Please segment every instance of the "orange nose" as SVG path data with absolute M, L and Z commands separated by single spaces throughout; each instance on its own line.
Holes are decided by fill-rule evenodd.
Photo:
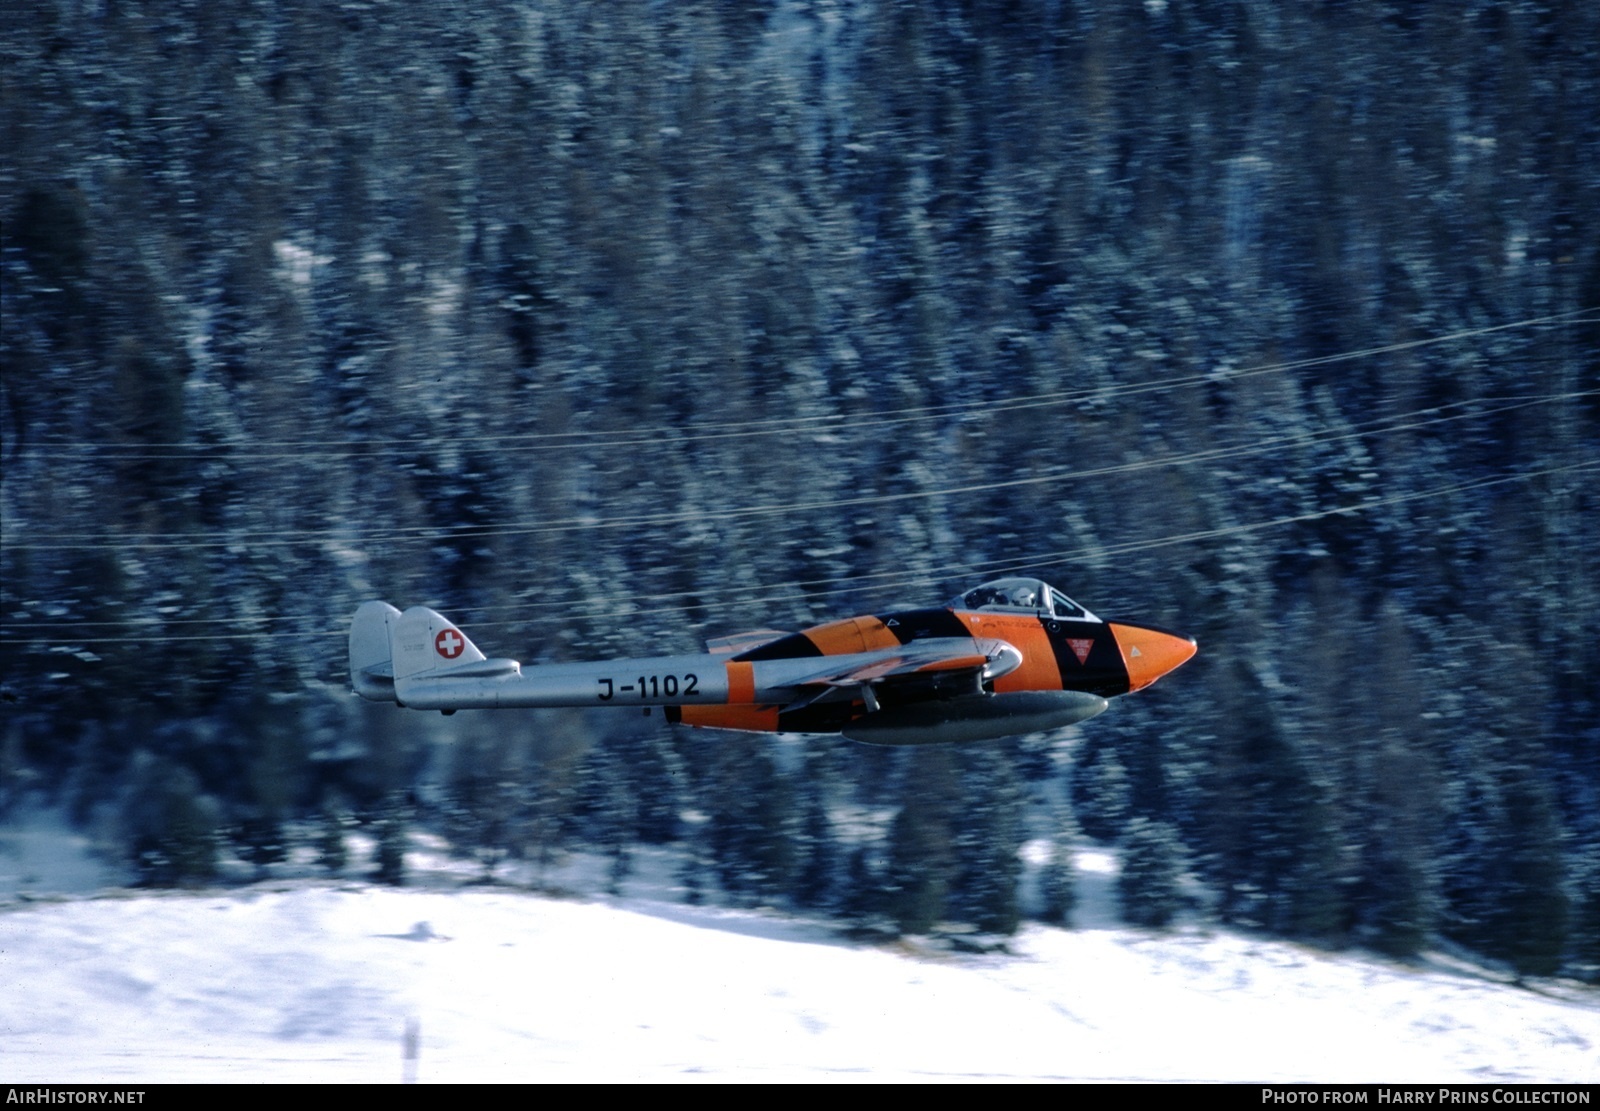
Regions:
M 1129 693 L 1142 689 L 1187 661 L 1196 654 L 1197 646 L 1193 639 L 1153 628 L 1112 623 L 1110 627 L 1118 645 L 1129 676 Z

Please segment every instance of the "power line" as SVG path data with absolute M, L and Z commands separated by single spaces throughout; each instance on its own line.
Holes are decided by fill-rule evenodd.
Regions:
M 1510 330 L 1549 325 L 1574 325 L 1598 321 L 1587 308 L 1380 346 L 1240 369 L 1224 368 L 1151 382 L 1054 391 L 974 405 L 969 401 L 879 411 L 869 416 L 834 413 L 717 424 L 707 429 L 670 425 L 612 430 L 493 434 L 473 437 L 471 447 L 503 453 L 574 449 L 597 450 L 654 445 L 666 440 L 679 444 L 797 433 L 874 430 L 905 423 L 978 415 L 996 415 L 1087 401 L 1106 401 L 1144 394 L 1218 384 L 1439 345 Z M 371 442 L 347 440 L 303 440 L 253 441 L 246 450 L 237 450 L 225 442 L 190 441 L 136 446 L 52 439 L 36 440 L 35 447 L 48 450 L 93 452 L 97 461 L 133 462 L 190 459 L 197 453 L 219 462 L 282 461 L 305 462 L 316 457 L 340 458 L 403 455 L 439 447 L 438 435 Z
M 790 501 L 717 510 L 692 510 L 613 517 L 578 517 L 525 526 L 422 526 L 355 532 L 333 529 L 234 532 L 222 539 L 201 539 L 192 534 L 166 534 L 174 539 L 124 539 L 102 534 L 59 534 L 35 541 L 20 540 L 7 543 L 16 550 L 137 551 L 283 547 L 326 542 L 353 544 L 437 543 L 556 534 L 567 532 L 727 521 L 778 514 L 848 509 L 985 493 L 1175 466 L 1254 456 L 1283 447 L 1313 447 L 1491 415 L 1600 393 L 1592 390 L 1502 400 L 1509 404 L 1399 424 L 1404 418 L 1485 403 L 1481 401 L 1464 401 L 1395 414 L 1355 426 L 1352 431 L 1329 434 L 1294 433 L 1254 440 L 1246 445 L 1227 446 L 1154 459 L 1071 470 L 1052 470 L 1030 476 L 935 489 L 800 502 Z
M 1554 474 L 1600 468 L 1600 459 L 1530 472 L 1469 481 L 1426 491 L 1364 501 L 1354 504 L 1255 522 L 1123 543 L 1096 544 L 1021 558 L 945 565 L 914 577 L 904 577 L 898 572 L 883 572 L 782 583 L 779 587 L 809 587 L 841 582 L 849 585 L 772 598 L 763 595 L 764 602 L 809 601 L 812 597 L 858 591 L 861 583 L 883 578 L 899 586 L 936 585 L 957 574 L 971 574 L 987 578 L 1078 561 L 1085 558 L 1124 554 L 1232 535 L 1239 535 L 1335 516 L 1356 514 L 1381 507 L 1439 497 L 1468 490 L 1496 486 Z M 682 611 L 691 607 L 679 606 L 656 610 L 630 611 L 629 618 Z M 692 607 L 697 609 L 725 609 L 740 603 L 709 603 Z M 485 626 L 497 623 L 476 623 Z
M 760 588 L 763 603 L 775 606 L 791 602 L 810 602 L 821 596 L 858 592 L 866 582 L 885 589 L 938 584 L 958 574 L 987 578 L 1012 572 L 1057 566 L 1087 558 L 1127 554 L 1222 537 L 1249 534 L 1283 526 L 1345 515 L 1355 515 L 1386 506 L 1414 502 L 1553 475 L 1600 469 L 1600 459 L 1556 467 L 1455 483 L 1430 490 L 1377 498 L 1332 508 L 1235 525 L 1110 544 L 1101 543 L 1037 554 L 1015 559 L 948 564 L 913 575 L 889 572 L 783 582 Z M 15 639 L 6 636 L 2 642 L 16 647 L 77 646 L 128 644 L 150 645 L 192 642 L 211 642 L 298 637 L 345 637 L 347 629 L 307 633 L 266 633 L 250 632 L 144 637 Z M 748 599 L 630 610 L 620 615 L 630 619 L 698 611 L 725 610 L 748 604 Z M 471 623 L 476 628 L 489 628 L 510 623 L 503 620 Z M 682 595 L 642 596 L 645 601 L 661 600 Z M 581 609 L 581 602 L 557 604 L 568 610 Z M 512 607 L 512 613 L 530 607 Z

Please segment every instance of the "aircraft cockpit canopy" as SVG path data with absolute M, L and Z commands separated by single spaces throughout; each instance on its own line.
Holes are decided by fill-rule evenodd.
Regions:
M 1064 620 L 1099 621 L 1095 616 L 1061 592 L 1040 580 L 1020 577 L 994 580 L 976 587 L 951 602 L 951 608 L 969 611 L 1020 612 L 1042 614 Z

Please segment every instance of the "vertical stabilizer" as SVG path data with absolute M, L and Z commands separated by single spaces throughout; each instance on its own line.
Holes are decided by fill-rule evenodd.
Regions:
M 393 674 L 397 681 L 432 672 L 446 672 L 463 665 L 481 662 L 487 658 L 451 621 L 427 607 L 415 606 L 406 610 L 392 627 Z
M 395 701 L 391 652 L 391 625 L 402 616 L 398 609 L 382 601 L 369 601 L 358 609 L 349 631 L 349 667 L 352 686 L 356 693 L 371 701 Z

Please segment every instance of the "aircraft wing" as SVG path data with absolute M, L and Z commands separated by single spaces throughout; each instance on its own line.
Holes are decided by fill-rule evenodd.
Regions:
M 788 679 L 786 684 L 808 691 L 794 706 L 828 700 L 837 692 L 863 690 L 886 685 L 903 688 L 926 687 L 925 697 L 940 697 L 944 692 L 965 691 L 969 680 L 973 685 L 1009 673 L 1022 662 L 1017 648 L 1001 640 L 970 638 L 929 638 L 874 652 L 853 654 L 830 662 L 826 659 L 814 660 L 815 670 Z
M 990 663 L 987 655 L 971 651 L 957 648 L 943 652 L 917 652 L 895 651 L 879 659 L 863 662 L 858 658 L 841 667 L 825 670 L 798 680 L 795 685 L 855 686 L 865 683 L 877 683 L 896 676 L 922 673 L 978 670 Z
M 788 635 L 785 631 L 764 629 L 745 632 L 708 639 L 706 645 L 708 653 L 715 655 L 731 655 L 748 651 Z

